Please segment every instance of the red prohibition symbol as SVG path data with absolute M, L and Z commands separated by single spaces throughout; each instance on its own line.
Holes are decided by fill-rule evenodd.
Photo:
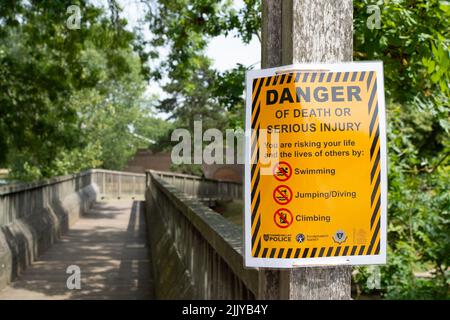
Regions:
M 281 161 L 274 166 L 273 173 L 274 177 L 279 181 L 286 181 L 290 178 L 292 174 L 292 169 L 288 162 L 282 161 Z
M 285 185 L 279 185 L 274 189 L 273 196 L 275 202 L 281 205 L 285 205 L 289 203 L 292 200 L 293 194 L 292 190 L 287 186 Z
M 291 212 L 288 209 L 282 208 L 276 211 L 274 215 L 274 221 L 277 226 L 281 228 L 286 228 L 290 226 L 292 224 L 293 220 L 293 216 Z

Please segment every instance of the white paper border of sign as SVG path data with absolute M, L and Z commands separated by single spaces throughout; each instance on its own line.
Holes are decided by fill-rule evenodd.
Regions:
M 346 265 L 365 265 L 386 264 L 387 200 L 387 161 L 386 128 L 383 63 L 380 61 L 366 61 L 364 62 L 353 62 L 330 64 L 298 64 L 259 70 L 251 70 L 246 73 L 246 79 L 245 144 L 245 172 L 244 197 L 245 201 L 244 224 L 244 241 L 245 267 L 274 268 L 292 268 L 313 266 Z M 376 72 L 379 115 L 380 137 L 381 166 L 380 170 L 381 174 L 381 197 L 380 254 L 376 255 L 360 256 L 336 257 L 306 258 L 293 258 L 289 259 L 283 258 L 255 258 L 251 256 L 251 176 L 251 168 L 250 164 L 251 158 L 250 142 L 251 136 L 251 127 L 252 83 L 254 78 L 274 76 L 276 72 L 291 70 L 328 70 L 334 72 L 372 71 Z

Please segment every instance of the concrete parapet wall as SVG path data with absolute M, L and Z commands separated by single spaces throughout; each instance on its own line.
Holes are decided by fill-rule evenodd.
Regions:
M 0 290 L 13 280 L 42 253 L 47 249 L 85 213 L 95 201 L 105 198 L 132 198 L 143 197 L 145 185 L 145 175 L 122 172 L 102 170 L 89 170 L 78 174 L 56 177 L 48 180 L 22 184 L 1 186 L 0 191 Z
M 145 185 L 145 175 L 122 172 L 102 170 L 89 170 L 78 174 L 56 177 L 48 180 L 15 185 L 8 185 L 0 187 L 0 290 L 15 278 L 41 254 L 47 249 L 78 220 L 80 216 L 88 210 L 94 201 L 105 198 L 132 198 L 143 197 Z
M 96 199 L 98 189 L 95 184 L 89 184 L 66 195 L 61 200 L 57 197 L 53 199 L 46 199 L 45 205 L 37 207 L 35 206 L 32 213 L 17 213 L 18 218 L 6 224 L 0 226 L 0 289 L 4 287 L 14 279 L 40 255 L 54 243 L 59 238 L 61 234 L 67 231 L 90 206 Z
M 163 179 L 158 173 L 149 172 L 147 178 L 146 203 L 146 212 L 149 229 L 149 239 L 152 257 L 156 297 L 160 299 L 252 299 L 257 296 L 259 279 L 257 269 L 247 269 L 243 268 L 242 228 L 233 224 L 195 199 L 175 187 L 169 182 L 171 178 L 166 174 Z
M 243 187 L 242 183 L 204 178 L 192 175 L 183 174 L 177 173 L 156 171 L 152 170 L 152 173 L 170 184 L 186 194 L 200 200 L 209 200 L 213 199 L 218 200 L 230 200 L 243 199 Z

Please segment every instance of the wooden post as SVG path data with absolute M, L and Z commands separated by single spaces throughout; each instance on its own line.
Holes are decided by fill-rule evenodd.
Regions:
M 278 1 L 268 0 L 262 0 L 262 55 L 261 60 L 262 68 L 266 68 L 303 62 L 336 62 L 351 61 L 353 52 L 353 5 L 352 0 L 282 0 Z M 259 278 L 259 299 L 350 299 L 351 287 L 351 266 L 336 266 L 332 267 L 311 267 L 292 269 L 287 271 L 271 270 L 261 271 Z

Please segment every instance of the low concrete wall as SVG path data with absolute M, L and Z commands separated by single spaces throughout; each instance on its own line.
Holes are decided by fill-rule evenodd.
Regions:
M 12 186 L 4 186 L 0 188 L 0 290 L 14 279 L 42 253 L 54 243 L 62 233 L 66 232 L 90 206 L 97 196 L 97 186 L 92 182 L 91 171 L 75 175 L 60 177 L 36 183 L 24 184 Z
M 99 200 L 117 199 L 121 199 L 144 200 L 145 188 L 145 181 L 146 177 L 145 174 L 105 170 L 92 170 L 92 179 L 99 188 Z
M 167 181 L 172 181 L 167 172 L 162 178 L 161 173 L 149 172 L 147 176 L 146 205 L 146 212 L 149 229 L 149 242 L 151 248 L 156 295 L 158 299 L 254 299 L 258 294 L 258 271 L 254 269 L 247 269 L 243 268 L 242 228 L 233 224 L 195 199 L 180 190 Z
M 145 175 L 103 170 L 91 170 L 77 174 L 55 178 L 43 181 L 17 185 L 0 187 L 0 290 L 14 279 L 42 253 L 49 247 L 78 220 L 80 216 L 88 210 L 93 202 L 97 200 L 112 198 L 127 199 L 143 198 L 145 186 Z
M 157 171 L 151 170 L 150 172 L 159 177 L 187 195 L 194 197 L 200 201 L 221 200 L 230 200 L 243 199 L 243 187 L 241 183 L 203 178 L 191 175 L 168 172 Z

